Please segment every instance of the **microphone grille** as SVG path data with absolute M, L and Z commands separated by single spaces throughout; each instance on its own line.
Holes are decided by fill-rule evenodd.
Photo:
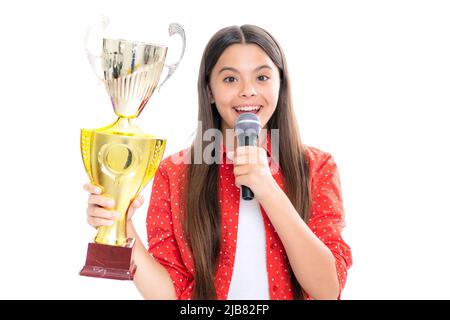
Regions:
M 235 132 L 238 136 L 242 134 L 250 135 L 251 134 L 256 134 L 256 136 L 259 136 L 261 129 L 261 124 L 258 116 L 252 113 L 244 113 L 240 114 L 236 121 L 235 126 Z

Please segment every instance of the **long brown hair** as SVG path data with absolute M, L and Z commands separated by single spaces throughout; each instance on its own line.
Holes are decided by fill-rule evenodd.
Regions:
M 187 167 L 184 191 L 182 195 L 182 205 L 185 209 L 183 228 L 194 258 L 195 272 L 195 279 L 193 299 L 217 299 L 215 284 L 215 275 L 219 256 L 221 241 L 221 210 L 218 200 L 218 175 L 219 170 L 218 161 L 221 155 L 214 152 L 210 154 L 202 154 L 204 158 L 199 163 L 198 159 L 194 159 L 195 150 L 204 150 L 209 142 L 203 140 L 203 133 L 210 128 L 220 130 L 221 118 L 214 103 L 211 103 L 208 93 L 211 72 L 223 51 L 232 44 L 256 44 L 268 55 L 279 70 L 280 78 L 280 88 L 277 106 L 267 125 L 268 133 L 272 129 L 279 129 L 279 156 L 278 163 L 284 178 L 285 192 L 303 220 L 307 223 L 310 213 L 310 202 L 309 173 L 307 160 L 300 136 L 292 104 L 290 84 L 285 57 L 283 52 L 277 41 L 267 32 L 259 27 L 250 25 L 228 27 L 219 31 L 211 38 L 204 51 L 199 71 L 198 86 L 198 95 L 199 103 L 198 120 L 200 124 L 188 155 L 190 163 Z M 291 269 L 291 279 L 293 286 L 294 298 L 303 298 L 302 291 Z M 220 144 L 218 136 L 213 143 Z

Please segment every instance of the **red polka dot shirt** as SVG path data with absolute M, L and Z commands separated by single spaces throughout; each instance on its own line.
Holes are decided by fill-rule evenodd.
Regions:
M 180 218 L 182 211 L 180 207 L 180 198 L 187 165 L 181 160 L 187 154 L 185 150 L 163 159 L 155 175 L 147 218 L 148 251 L 160 264 L 166 268 L 173 282 L 178 299 L 192 299 L 195 273 L 192 253 L 189 248 L 184 236 Z M 345 225 L 343 204 L 338 171 L 332 156 L 313 147 L 304 146 L 309 160 L 310 176 L 310 184 L 312 199 L 311 215 L 308 225 L 317 237 L 328 247 L 335 257 L 336 268 L 341 291 L 344 287 L 348 269 L 352 264 L 351 249 L 341 237 L 341 233 Z M 218 299 L 226 300 L 232 276 L 236 249 L 240 191 L 234 184 L 233 164 L 229 164 L 224 161 L 219 166 L 219 188 L 218 193 L 221 210 L 222 232 L 222 243 L 215 281 Z M 269 297 L 274 300 L 293 299 L 289 269 L 289 262 L 281 241 L 261 205 L 260 207 L 265 226 L 266 244 L 266 265 L 269 287 Z M 279 169 L 273 176 L 283 190 L 283 176 Z M 270 157 L 270 135 L 267 135 L 267 142 L 264 147 Z M 225 154 L 222 146 L 223 160 Z

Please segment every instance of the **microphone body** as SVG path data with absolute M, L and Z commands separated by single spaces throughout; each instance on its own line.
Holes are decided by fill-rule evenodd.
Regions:
M 242 113 L 238 118 L 236 122 L 235 129 L 236 134 L 239 142 L 239 146 L 257 146 L 258 137 L 260 133 L 261 129 L 261 125 L 259 119 L 255 114 L 251 113 Z M 251 189 L 243 185 L 241 188 L 241 195 L 242 199 L 247 200 L 251 200 L 254 198 L 254 194 Z
M 258 136 L 254 134 L 248 135 L 242 134 L 238 136 L 240 146 L 256 146 L 257 142 Z M 255 197 L 251 189 L 246 186 L 242 186 L 241 193 L 242 198 L 245 200 L 251 200 Z

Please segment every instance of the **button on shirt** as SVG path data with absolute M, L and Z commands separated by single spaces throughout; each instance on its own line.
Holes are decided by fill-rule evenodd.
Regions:
M 155 175 L 147 218 L 148 251 L 168 272 L 173 282 L 178 299 L 192 299 L 195 273 L 192 253 L 185 239 L 181 222 L 181 217 L 184 212 L 180 206 L 180 201 L 187 165 L 184 160 L 188 149 L 163 159 Z M 341 291 L 344 287 L 348 269 L 352 264 L 352 257 L 350 248 L 342 238 L 341 233 L 345 225 L 343 205 L 338 171 L 335 162 L 330 154 L 309 146 L 304 146 L 309 163 L 311 196 L 312 197 L 311 214 L 308 225 L 313 232 L 330 250 L 334 256 Z M 226 300 L 228 296 L 235 263 L 239 216 L 240 190 L 234 183 L 233 164 L 225 163 L 225 153 L 223 148 L 222 157 L 222 164 L 217 164 L 219 168 L 219 186 L 218 193 L 222 225 L 222 242 L 215 281 L 218 300 Z M 288 259 L 282 243 L 263 208 L 260 206 L 264 227 L 266 261 L 265 261 L 268 280 L 269 297 L 274 300 L 293 299 Z M 278 170 L 273 176 L 280 188 L 284 191 L 282 171 Z M 267 135 L 267 141 L 264 146 L 270 159 L 270 135 Z

